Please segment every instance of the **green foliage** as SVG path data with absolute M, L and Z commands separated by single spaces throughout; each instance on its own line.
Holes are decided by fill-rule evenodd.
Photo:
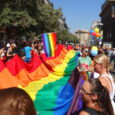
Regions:
M 40 30 L 38 30 L 42 33 L 46 32 L 50 32 L 55 31 L 58 27 L 59 29 L 58 21 L 61 16 L 61 11 L 60 10 L 56 10 L 51 7 L 50 5 L 44 4 L 43 5 L 39 7 L 38 12 L 39 12 L 38 15 L 39 13 L 38 20 L 40 24 L 39 26 Z
M 6 27 L 10 26 L 19 27 L 26 28 L 30 26 L 31 25 L 36 25 L 36 20 L 34 19 L 30 16 L 28 14 L 26 11 L 12 11 L 12 9 L 8 8 L 4 8 L 3 11 L 0 16 L 0 23 L 1 21 L 0 26 L 6 26 Z
M 66 26 L 63 28 L 61 28 L 59 23 L 59 19 L 62 19 L 63 15 L 61 8 L 57 9 L 55 9 L 53 8 L 53 4 L 47 4 L 42 1 L 44 0 L 0 0 L 0 9 L 1 7 L 0 14 L 0 28 L 6 28 L 6 34 L 12 35 L 12 32 L 14 36 L 29 36 L 29 37 L 41 34 L 41 33 L 56 32 L 57 32 L 59 41 L 60 40 L 64 40 L 62 41 L 70 40 L 75 41 L 76 37 L 69 32 L 68 33 L 68 29 Z
M 65 43 L 66 41 L 70 42 L 69 41 L 74 43 L 78 43 L 78 39 L 76 35 L 75 37 L 75 35 L 71 33 L 66 29 L 67 30 L 62 30 L 57 32 L 57 37 L 59 41 L 63 41 Z

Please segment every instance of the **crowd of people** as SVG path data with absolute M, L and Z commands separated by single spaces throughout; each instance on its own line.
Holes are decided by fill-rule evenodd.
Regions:
M 92 46 L 88 47 L 77 45 L 72 46 L 70 45 L 65 45 L 65 46 L 68 50 L 73 49 L 77 52 L 79 52 L 80 56 L 77 63 L 77 68 L 81 76 L 85 81 L 80 92 L 82 95 L 84 103 L 84 107 L 79 114 L 80 115 L 114 115 L 115 113 L 115 103 L 114 99 L 115 93 L 115 85 L 114 80 L 112 76 L 109 71 L 110 65 L 113 61 L 114 63 L 114 69 L 115 67 L 115 48 L 108 49 L 106 48 L 98 47 L 98 55 L 96 56 L 92 56 L 90 52 Z M 32 101 L 28 94 L 21 89 L 17 88 L 10 88 L 6 89 L 0 90 L 0 106 L 0 114 L 3 115 L 36 115 L 33 102 Z M 41 41 L 37 41 L 35 38 L 32 42 L 28 41 L 29 42 L 21 41 L 17 43 L 14 41 L 9 42 L 5 44 L 0 44 L 0 59 L 4 61 L 5 62 L 9 60 L 16 54 L 17 54 L 27 63 L 31 61 L 32 56 L 37 52 L 39 56 L 43 51 L 43 45 Z M 31 109 L 28 108 L 30 107 Z
M 42 42 L 37 40 L 37 39 L 32 40 L 34 41 L 26 41 L 22 40 L 18 42 L 17 42 L 13 40 L 9 40 L 9 42 L 3 43 L 5 42 L 0 43 L 0 59 L 1 59 L 5 62 L 11 59 L 14 55 L 18 54 L 25 62 L 29 62 L 31 59 L 32 55 L 35 55 L 33 54 L 38 53 L 39 56 L 42 51 L 43 47 Z
M 115 85 L 114 80 L 112 76 L 109 71 L 109 66 L 110 62 L 109 61 L 109 57 L 108 57 L 104 54 L 100 54 L 98 55 L 93 58 L 93 64 L 94 62 L 93 68 L 89 65 L 88 64 L 89 68 L 88 70 L 86 65 L 85 68 L 83 71 L 88 71 L 93 73 L 93 76 L 89 75 L 88 76 L 88 80 L 89 81 L 84 83 L 83 87 L 82 88 L 84 89 L 81 89 L 86 93 L 82 93 L 84 99 L 86 95 L 87 99 L 89 97 L 90 100 L 85 101 L 86 107 L 91 108 L 91 109 L 87 109 L 80 113 L 80 115 L 88 115 L 84 113 L 89 113 L 92 115 L 94 114 L 91 114 L 94 110 L 91 110 L 93 108 L 93 109 L 97 110 L 96 111 L 100 108 L 100 112 L 105 112 L 104 114 L 100 113 L 100 114 L 96 112 L 96 114 L 94 111 L 95 115 L 101 115 L 99 114 L 106 115 L 113 115 L 115 112 L 115 104 L 114 100 L 115 90 Z M 87 84 L 89 84 L 87 83 L 89 82 L 93 83 L 92 82 L 94 83 L 95 81 L 90 81 L 91 78 L 96 79 L 94 80 L 98 79 L 97 82 L 100 82 L 101 83 L 103 87 L 101 89 L 101 87 L 99 88 L 99 83 L 94 84 L 97 85 L 98 85 L 97 87 L 100 89 L 96 90 L 102 92 L 98 94 L 95 90 L 95 93 L 93 94 L 87 93 L 87 89 L 86 91 L 84 88 L 87 88 L 87 85 L 84 85 Z M 94 108 L 93 107 L 92 108 L 90 104 L 96 102 L 95 101 L 96 99 L 97 103 L 98 104 L 102 105 L 99 107 L 99 105 L 96 105 Z M 110 114 L 109 111 L 110 110 L 112 110 L 109 107 L 113 107 L 113 110 L 114 112 Z M 91 86 L 89 86 L 90 90 L 89 89 L 88 92 L 91 92 L 93 87 L 93 85 Z M 109 99 L 108 98 L 106 93 L 107 93 L 108 90 L 109 95 Z M 87 59 L 86 57 L 84 57 L 84 60 L 88 60 Z M 84 62 L 82 61 L 81 65 L 83 64 L 84 66 Z M 110 103 L 109 101 L 110 99 L 111 103 L 111 104 L 107 104 Z M 88 105 L 88 101 L 90 101 L 92 102 L 89 102 L 89 105 Z M 94 102 L 93 99 L 93 95 L 94 97 Z M 95 73 L 97 73 L 96 75 L 95 77 Z M 83 65 L 82 68 L 84 67 Z M 105 87 L 106 89 L 103 88 Z M 106 105 L 105 107 L 103 106 Z M 98 73 L 98 77 L 97 75 Z M 82 74 L 81 76 L 83 76 Z M 112 106 L 110 105 L 112 104 Z M 108 107 L 106 106 L 110 106 Z M 107 91 L 106 90 L 107 88 Z M 97 106 L 97 109 L 96 107 Z
M 35 37 L 33 41 L 28 41 L 20 40 L 18 41 L 10 39 L 8 42 L 0 42 L 0 59 L 1 59 L 6 62 L 7 61 L 11 59 L 15 54 L 17 54 L 26 62 L 30 61 L 31 58 L 33 54 L 38 53 L 39 56 L 43 51 L 43 44 L 41 39 L 39 39 L 39 40 Z M 62 44 L 64 45 L 66 49 L 73 49 L 78 52 L 82 53 L 83 55 L 81 57 L 86 54 L 85 53 L 85 52 L 88 52 L 90 58 L 92 59 L 94 57 L 90 54 L 91 46 L 87 46 L 72 44 L 73 45 L 67 44 Z M 110 59 L 110 63 L 113 63 L 114 65 L 114 69 L 115 67 L 115 48 L 104 48 L 99 46 L 98 49 L 98 54 L 103 54 L 107 55 Z M 83 48 L 85 50 L 86 50 L 88 51 L 84 51 L 84 53 L 83 54 Z

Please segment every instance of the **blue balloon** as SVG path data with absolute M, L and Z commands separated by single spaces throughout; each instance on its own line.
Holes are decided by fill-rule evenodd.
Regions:
M 98 55 L 98 51 L 96 50 L 91 49 L 90 53 L 91 53 L 92 56 L 94 56 Z
M 90 30 L 90 33 L 93 33 L 94 31 L 95 30 Z

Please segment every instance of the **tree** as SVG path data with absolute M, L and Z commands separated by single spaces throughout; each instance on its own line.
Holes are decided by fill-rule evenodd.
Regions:
M 6 32 L 6 34 L 12 35 L 16 36 L 16 35 L 20 36 L 22 35 L 29 36 L 31 33 L 31 35 L 40 34 L 46 32 L 51 32 L 57 30 L 59 28 L 58 21 L 62 14 L 61 10 L 57 9 L 57 10 L 52 8 L 54 7 L 50 4 L 46 4 L 42 1 L 44 0 L 0 0 L 0 9 L 1 7 L 0 16 L 0 28 L 5 28 Z
M 18 36 L 18 37 L 22 36 L 29 37 L 34 37 L 32 36 L 43 34 L 41 33 L 57 32 L 58 40 L 67 41 L 75 41 L 75 36 L 68 31 L 68 28 L 66 23 L 65 23 L 64 24 L 64 28 L 60 27 L 59 21 L 61 18 L 65 22 L 65 18 L 64 20 L 63 15 L 61 8 L 57 9 L 54 9 L 53 4 L 47 4 L 43 1 L 45 0 L 0 0 L 0 9 L 1 7 L 0 14 L 0 29 L 4 29 L 7 35 L 11 38 Z
M 77 36 L 76 36 L 70 32 L 66 29 L 67 30 L 61 30 L 57 32 L 58 41 L 62 41 L 64 44 L 67 40 L 67 42 L 79 43 Z

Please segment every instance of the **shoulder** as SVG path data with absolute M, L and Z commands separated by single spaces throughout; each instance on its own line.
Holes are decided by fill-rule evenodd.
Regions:
M 99 77 L 100 81 L 105 81 L 106 83 L 109 79 L 110 82 L 112 76 L 110 75 L 112 74 L 106 74 L 108 75 L 103 75 Z
M 90 56 L 86 56 L 88 57 L 86 58 L 91 60 L 91 57 Z
M 80 57 L 82 56 L 78 57 L 78 60 L 81 60 L 82 57 Z
M 7 52 L 8 50 L 8 52 L 11 51 L 11 48 L 8 48 Z
M 106 78 L 107 80 L 107 78 L 99 76 L 101 77 L 97 78 L 100 80 L 103 85 L 105 85 L 107 82 Z
M 85 111 L 82 111 L 78 114 L 81 115 L 91 115 L 89 113 Z
M 110 82 L 110 79 L 108 77 L 104 76 L 105 77 L 98 77 L 98 78 L 104 87 L 105 86 L 110 92 L 110 86 L 108 82 Z

